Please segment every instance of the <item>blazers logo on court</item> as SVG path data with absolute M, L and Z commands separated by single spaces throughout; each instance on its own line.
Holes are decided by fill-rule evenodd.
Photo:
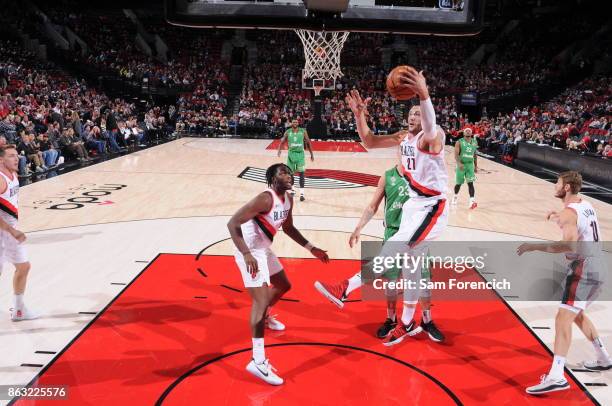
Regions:
M 369 186 L 377 187 L 379 176 L 347 171 L 320 169 L 307 169 L 305 173 L 305 188 L 325 189 L 355 188 Z M 251 167 L 247 167 L 237 176 L 243 179 L 262 183 L 266 183 L 265 175 L 266 169 Z M 294 176 L 296 186 L 299 184 L 299 175 Z

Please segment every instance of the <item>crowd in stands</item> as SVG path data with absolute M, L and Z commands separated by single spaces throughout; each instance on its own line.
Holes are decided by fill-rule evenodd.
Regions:
M 612 158 L 612 139 L 611 132 L 612 110 L 612 78 L 608 76 L 587 78 L 550 101 L 537 106 L 517 108 L 512 112 L 482 119 L 475 123 L 471 123 L 464 117 L 458 114 L 445 102 L 439 103 L 437 107 L 439 117 L 451 131 L 451 139 L 461 137 L 460 131 L 468 126 L 472 128 L 483 150 L 508 158 L 512 156 L 518 142 L 522 141 L 552 146 L 556 148 L 572 150 L 589 155 L 607 158 Z
M 155 137 L 166 136 L 168 128 L 165 116 L 169 113 L 158 106 L 145 113 L 145 119 L 139 121 L 134 105 L 121 99 L 110 99 L 103 93 L 64 73 L 49 62 L 41 62 L 15 42 L 2 39 L 0 43 L 0 130 L 1 143 L 15 144 L 20 155 L 19 174 L 26 177 L 33 172 L 44 172 L 65 162 L 86 162 L 97 156 L 126 151 L 131 146 L 143 146 Z

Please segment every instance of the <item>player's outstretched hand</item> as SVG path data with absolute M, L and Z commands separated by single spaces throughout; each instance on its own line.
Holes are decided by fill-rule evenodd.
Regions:
M 368 114 L 367 108 L 371 98 L 366 98 L 364 101 L 357 90 L 352 90 L 347 93 L 346 99 L 345 99 L 349 107 L 356 117 L 362 114 Z
M 418 95 L 420 99 L 426 99 L 429 95 L 426 80 L 423 74 L 423 70 L 418 72 L 414 69 L 411 69 L 401 73 L 400 80 L 410 88 Z
M 349 241 L 349 245 L 352 249 L 359 241 L 360 237 L 360 232 L 357 230 L 355 230 L 350 236 Z
M 534 250 L 533 244 L 527 243 L 522 243 L 517 249 L 517 253 L 520 257 L 523 253 L 530 252 Z
M 319 248 L 315 247 L 314 247 L 311 252 L 313 255 L 324 263 L 329 263 L 329 258 L 327 254 L 327 251 L 325 251 Z
M 250 252 L 246 254 L 244 254 L 244 261 L 247 267 L 247 271 L 251 274 L 252 278 L 254 279 L 258 271 L 258 265 L 257 260 L 253 257 L 251 253 Z

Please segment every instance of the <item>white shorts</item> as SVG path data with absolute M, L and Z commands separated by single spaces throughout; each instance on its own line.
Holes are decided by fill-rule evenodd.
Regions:
M 270 285 L 270 277 L 278 273 L 283 270 L 283 267 L 276 255 L 272 252 L 270 248 L 252 248 L 250 252 L 257 261 L 258 265 L 258 271 L 254 279 L 247 269 L 243 256 L 239 251 L 235 251 L 234 256 L 241 273 L 245 287 L 260 287 L 266 284 Z
M 607 267 L 600 257 L 589 257 L 579 260 L 573 260 L 568 266 L 566 278 L 563 284 L 563 296 L 561 302 L 560 307 L 577 313 L 586 309 L 590 304 L 596 300 L 601 293 Z
M 413 242 L 430 241 L 436 239 L 442 234 L 448 223 L 448 205 L 446 199 L 434 199 L 428 200 L 412 199 L 408 199 L 404 204 L 402 208 L 402 216 L 399 231 L 388 240 L 390 241 Z
M 446 199 L 436 199 L 428 200 L 410 199 L 402 206 L 402 217 L 399 231 L 386 241 L 379 255 L 385 257 L 394 257 L 398 254 L 406 253 L 415 257 L 425 257 L 428 251 L 427 242 L 436 239 L 442 234 L 448 223 L 448 205 Z M 422 265 L 416 269 L 402 269 L 402 276 L 404 280 L 416 282 L 416 288 L 410 289 L 404 289 L 404 302 L 416 303 L 421 296 L 427 297 L 430 292 L 421 292 L 419 288 L 421 277 Z
M 28 262 L 27 252 L 23 243 L 21 244 L 10 234 L 4 230 L 0 230 L 0 272 L 2 265 L 6 262 L 14 264 L 18 264 Z

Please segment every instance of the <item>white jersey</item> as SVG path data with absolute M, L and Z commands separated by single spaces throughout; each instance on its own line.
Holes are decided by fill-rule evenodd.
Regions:
M 596 213 L 594 207 L 587 201 L 581 198 L 581 201 L 577 203 L 571 203 L 566 206 L 576 212 L 577 218 L 578 241 L 593 242 L 600 241 L 600 231 Z
M 0 196 L 0 218 L 12 226 L 17 225 L 18 213 L 19 181 L 17 175 L 13 173 L 12 179 L 2 172 L 0 174 L 4 179 L 7 185 L 5 191 Z
M 274 190 L 270 189 L 264 190 L 272 195 L 273 201 L 270 211 L 265 214 L 259 214 L 254 218 L 246 222 L 241 226 L 245 242 L 249 248 L 264 248 L 270 246 L 275 234 L 282 226 L 287 217 L 291 207 L 291 200 L 286 192 L 284 195 L 279 197 Z
M 442 150 L 436 154 L 423 150 L 418 147 L 418 141 L 423 135 L 422 131 L 413 137 L 406 136 L 400 144 L 400 155 L 403 174 L 409 186 L 409 195 L 410 199 L 445 199 L 448 177 L 444 157 L 444 140 Z

